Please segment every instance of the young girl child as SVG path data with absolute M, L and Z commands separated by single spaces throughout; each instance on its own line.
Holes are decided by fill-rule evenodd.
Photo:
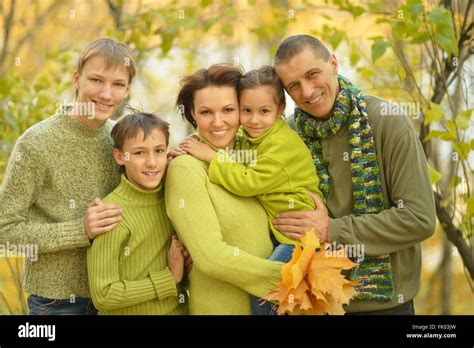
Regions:
M 311 155 L 305 144 L 296 133 L 289 127 L 281 116 L 285 108 L 285 98 L 282 84 L 273 68 L 269 66 L 264 66 L 259 69 L 250 71 L 242 77 L 238 87 L 240 107 L 240 120 L 243 130 L 239 139 L 239 153 L 221 151 L 217 153 L 208 146 L 191 137 L 181 143 L 181 148 L 199 159 L 209 162 L 209 177 L 211 182 L 221 185 L 234 194 L 242 196 L 257 196 L 267 213 L 275 244 L 279 244 L 270 257 L 271 260 L 286 262 L 290 260 L 296 241 L 287 237 L 273 226 L 272 219 L 280 212 L 291 210 L 315 210 L 315 204 L 307 191 L 312 191 L 322 196 L 318 188 L 319 182 Z M 251 159 L 250 163 L 241 163 L 240 159 Z M 253 306 L 255 315 L 262 313 Z
M 114 142 L 114 156 L 117 163 L 122 166 L 123 172 L 119 186 L 103 200 L 107 203 L 118 204 L 124 209 L 121 222 L 113 231 L 96 237 L 87 254 L 89 283 L 93 302 L 100 314 L 152 314 L 159 315 L 187 313 L 184 294 L 179 297 L 178 284 L 182 281 L 184 264 L 184 247 L 176 238 L 172 238 L 173 229 L 165 211 L 162 179 L 165 175 L 167 164 L 166 152 L 169 136 L 169 125 L 158 117 L 150 113 L 133 112 L 120 120 L 113 128 L 112 135 Z

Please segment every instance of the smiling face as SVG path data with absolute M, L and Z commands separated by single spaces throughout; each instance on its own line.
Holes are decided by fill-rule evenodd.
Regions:
M 77 103 L 92 103 L 94 107 L 94 113 L 93 118 L 89 115 L 74 114 L 74 118 L 90 128 L 98 128 L 118 110 L 123 100 L 128 96 L 130 88 L 129 79 L 129 74 L 125 66 L 117 65 L 110 68 L 106 66 L 104 59 L 100 55 L 96 55 L 88 60 L 80 73 L 74 72 L 74 86 L 77 91 Z
M 259 86 L 257 87 L 245 89 L 241 91 L 240 100 L 240 122 L 248 134 L 253 138 L 255 138 L 263 134 L 271 128 L 283 111 L 284 106 L 278 106 L 275 101 L 275 91 L 273 87 L 269 86 Z
M 298 107 L 318 119 L 328 119 L 339 91 L 338 77 L 338 68 L 337 61 L 334 54 L 326 61 L 320 57 L 310 48 L 306 47 L 300 52 L 292 57 L 288 62 L 277 64 L 275 68 L 286 90 Z
M 192 115 L 196 122 L 198 131 L 209 143 L 217 148 L 224 149 L 226 148 L 233 149 L 235 144 L 235 138 L 239 125 L 239 111 L 236 91 L 234 87 L 226 86 L 209 86 L 196 91 L 194 97 L 194 107 Z
M 126 139 L 121 149 L 114 148 L 114 156 L 118 164 L 125 166 L 125 173 L 128 180 L 136 186 L 144 190 L 153 190 L 159 185 L 166 171 L 167 163 L 167 154 L 166 156 L 167 143 L 165 134 L 159 129 L 153 129 L 146 139 L 144 139 L 144 132 L 141 130 L 135 137 Z

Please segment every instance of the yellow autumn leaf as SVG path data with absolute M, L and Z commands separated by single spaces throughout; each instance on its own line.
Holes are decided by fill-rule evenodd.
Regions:
M 275 302 L 278 306 L 278 315 L 288 314 L 297 315 L 301 314 L 320 315 L 339 315 L 344 314 L 343 304 L 348 304 L 351 298 L 356 294 L 355 287 L 358 283 L 357 281 L 349 281 L 341 274 L 342 270 L 349 270 L 357 265 L 345 256 L 326 254 L 326 245 L 321 246 L 313 230 L 311 230 L 301 239 L 302 247 L 296 244 L 291 260 L 282 267 L 282 281 L 277 284 L 277 289 L 265 295 L 262 299 Z

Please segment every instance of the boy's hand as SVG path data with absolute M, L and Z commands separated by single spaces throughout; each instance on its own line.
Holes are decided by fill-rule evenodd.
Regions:
M 175 283 L 178 284 L 180 283 L 183 277 L 184 271 L 184 257 L 183 255 L 184 247 L 180 241 L 176 239 L 172 238 L 172 241 L 170 249 L 168 252 L 168 266 L 173 276 Z
M 193 261 L 191 255 L 187 249 L 187 248 L 184 247 L 183 254 L 186 271 L 188 273 L 190 273 L 192 269 L 193 265 Z
M 272 222 L 274 227 L 290 238 L 294 239 L 298 239 L 304 236 L 307 231 L 313 229 L 320 242 L 328 242 L 328 233 L 329 217 L 327 208 L 324 205 L 320 197 L 310 191 L 309 194 L 314 201 L 316 206 L 315 211 L 289 211 L 278 214 Z
M 185 265 L 186 272 L 190 273 L 192 269 L 193 263 L 193 261 L 191 255 L 188 250 L 179 240 L 177 235 L 176 233 L 172 235 L 172 240 L 176 240 L 179 241 L 183 247 L 184 267 Z
M 103 233 L 108 232 L 115 228 L 121 220 L 122 209 L 118 205 L 112 204 L 104 204 L 99 198 L 95 198 L 89 205 L 84 217 L 84 229 L 86 233 L 88 238 L 92 240 L 97 236 Z
M 180 147 L 188 153 L 192 154 L 195 157 L 203 161 L 210 163 L 212 159 L 216 154 L 216 153 L 208 144 L 202 143 L 194 137 L 188 137 L 180 143 Z

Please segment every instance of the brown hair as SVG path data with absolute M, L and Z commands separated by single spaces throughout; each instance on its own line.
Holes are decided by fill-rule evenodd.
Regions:
M 192 115 L 192 111 L 194 108 L 194 100 L 195 92 L 209 86 L 228 86 L 236 89 L 243 72 L 241 68 L 230 64 L 215 64 L 206 69 L 201 69 L 190 75 L 183 77 L 180 82 L 181 87 L 176 100 L 176 106 L 180 111 L 184 119 L 188 121 L 195 129 L 197 125 Z
M 139 111 L 130 107 L 127 108 L 132 111 L 119 120 L 112 129 L 111 135 L 114 141 L 114 147 L 120 150 L 122 150 L 125 140 L 136 137 L 140 131 L 143 131 L 145 140 L 154 129 L 159 129 L 164 133 L 166 140 L 166 146 L 169 142 L 169 124 L 153 113 L 148 113 Z
M 329 51 L 326 47 L 321 41 L 314 37 L 309 35 L 294 35 L 286 38 L 282 41 L 276 51 L 274 61 L 274 65 L 286 63 L 294 56 L 298 54 L 302 51 L 307 47 L 311 48 L 318 58 L 319 57 L 327 62 L 331 55 Z
M 283 86 L 281 81 L 273 67 L 269 66 L 263 66 L 258 69 L 252 70 L 246 73 L 240 80 L 238 87 L 238 95 L 240 100 L 241 92 L 245 89 L 249 89 L 254 88 L 260 86 L 268 86 L 273 87 L 274 91 L 274 100 L 277 106 L 283 106 L 283 108 L 286 106 L 285 97 Z
M 82 51 L 79 57 L 77 65 L 77 73 L 80 74 L 88 60 L 96 56 L 100 56 L 104 58 L 106 68 L 116 67 L 122 65 L 126 68 L 129 78 L 129 84 L 131 84 L 136 72 L 135 63 L 130 48 L 126 45 L 109 38 L 99 38 L 89 43 Z M 76 95 L 77 97 L 77 90 Z

